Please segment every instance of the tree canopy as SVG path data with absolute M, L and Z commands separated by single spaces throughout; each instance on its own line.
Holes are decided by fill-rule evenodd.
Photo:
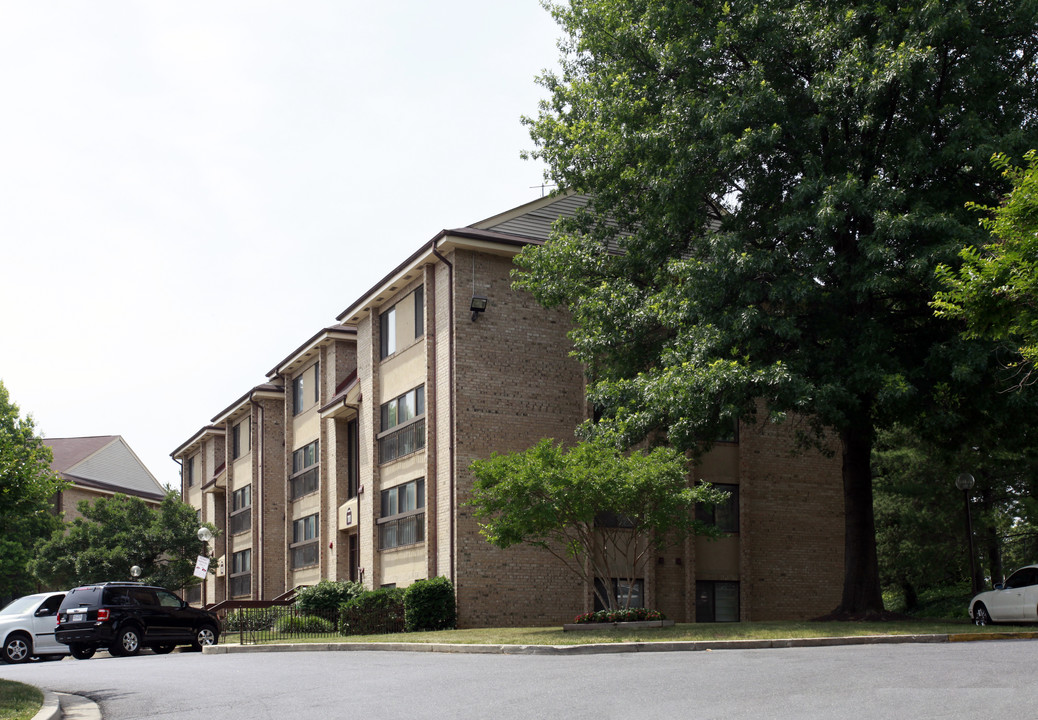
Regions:
M 44 583 L 65 587 L 97 582 L 131 579 L 130 568 L 136 565 L 142 568 L 141 581 L 173 589 L 189 587 L 200 582 L 193 574 L 198 555 L 211 556 L 209 547 L 197 538 L 199 527 L 194 509 L 181 501 L 178 492 L 168 492 L 157 509 L 152 507 L 139 498 L 118 494 L 92 502 L 80 501 L 77 508 L 82 515 L 55 532 L 50 538 L 37 543 L 30 569 Z M 206 525 L 216 535 L 216 528 Z
M 34 423 L 30 416 L 20 417 L 19 407 L 10 401 L 9 392 L 0 380 L 0 600 L 33 591 L 33 582 L 27 568 L 32 546 L 36 539 L 48 536 L 61 523 L 54 511 L 54 495 L 68 484 L 49 468 L 53 454 L 36 433 Z
M 631 445 L 662 429 L 679 450 L 701 448 L 739 417 L 753 417 L 761 399 L 774 420 L 793 412 L 838 435 L 842 447 L 846 529 L 843 612 L 882 611 L 875 541 L 870 455 L 877 429 L 921 415 L 963 371 L 952 330 L 930 310 L 938 263 L 954 264 L 959 250 L 984 238 L 966 203 L 993 204 L 1007 186 L 987 160 L 997 150 L 1018 158 L 1038 140 L 1038 4 L 1022 1 L 903 1 L 737 0 L 715 3 L 676 3 L 659 0 L 573 0 L 550 8 L 563 31 L 561 70 L 539 78 L 551 95 L 527 123 L 551 183 L 592 197 L 588 215 L 558 225 L 552 242 L 522 250 L 515 281 L 547 306 L 564 305 L 573 313 L 575 354 L 589 369 L 588 393 L 602 420 L 584 429 Z
M 596 592 L 605 608 L 617 609 L 618 598 L 594 581 L 615 577 L 614 568 L 622 569 L 628 588 L 642 575 L 649 553 L 683 540 L 691 533 L 713 534 L 710 528 L 694 518 L 696 502 L 719 503 L 725 495 L 705 485 L 689 486 L 686 477 L 686 459 L 671 448 L 657 448 L 649 452 L 623 453 L 602 441 L 582 442 L 569 449 L 546 438 L 528 450 L 473 461 L 471 468 L 476 478 L 470 502 L 484 538 L 501 549 L 522 543 L 541 548 L 552 554 Z
M 998 207 L 975 206 L 989 214 L 980 222 L 991 234 L 991 240 L 981 247 L 966 247 L 961 252 L 962 266 L 957 270 L 945 264 L 938 267 L 938 276 L 945 288 L 935 294 L 934 306 L 938 315 L 964 320 L 967 326 L 966 335 L 970 337 L 990 338 L 1007 343 L 1012 351 L 1006 360 L 1006 366 L 1017 369 L 1015 376 L 1018 386 L 1028 383 L 1038 357 L 1038 151 L 1032 149 L 1025 155 L 1027 167 L 1014 166 L 1009 157 L 1001 152 L 993 158 L 993 163 L 1012 184 L 1012 190 Z

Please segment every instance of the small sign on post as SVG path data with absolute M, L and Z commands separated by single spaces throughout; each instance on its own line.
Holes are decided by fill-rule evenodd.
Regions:
M 194 571 L 194 576 L 204 579 L 208 571 L 210 560 L 208 557 L 199 555 L 197 559 Z

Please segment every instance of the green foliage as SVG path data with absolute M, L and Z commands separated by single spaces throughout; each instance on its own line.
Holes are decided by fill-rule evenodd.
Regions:
M 173 589 L 189 587 L 200 582 L 193 574 L 198 554 L 210 554 L 210 548 L 197 539 L 198 525 L 194 508 L 181 501 L 178 492 L 169 492 L 156 510 L 139 498 L 117 494 L 109 498 L 99 498 L 93 504 L 82 500 L 77 507 L 82 515 L 47 539 L 37 543 L 29 570 L 43 582 L 56 586 L 70 587 L 87 583 L 130 579 L 129 570 L 134 564 L 142 568 L 141 581 Z M 215 526 L 208 528 L 216 534 Z
M 319 634 L 335 632 L 336 625 L 334 621 L 315 615 L 303 615 L 287 614 L 279 616 L 274 624 L 274 631 L 278 633 L 291 634 Z
M 666 618 L 660 611 L 646 608 L 631 608 L 618 610 L 603 610 L 584 613 L 573 619 L 576 624 L 652 621 L 662 620 Z
M 360 595 L 364 590 L 363 584 L 358 582 L 322 580 L 315 585 L 299 589 L 296 593 L 295 606 L 302 612 L 311 612 L 317 610 L 336 610 L 343 604 Z
M 19 407 L 11 402 L 7 389 L 0 380 L 0 600 L 31 592 L 34 588 L 27 567 L 32 555 L 32 546 L 37 539 L 49 536 L 61 523 L 52 510 L 54 495 L 68 484 L 50 469 L 51 451 L 37 434 L 31 416 L 19 417 Z
M 415 581 L 404 592 L 404 603 L 405 630 L 409 632 L 432 630 L 455 629 L 457 617 L 454 587 L 450 580 L 444 576 L 435 578 Z
M 385 634 L 402 632 L 404 628 L 404 590 L 399 588 L 380 588 L 375 590 L 367 591 L 344 604 L 340 610 L 339 632 L 344 635 Z
M 683 456 L 669 448 L 656 448 L 649 452 L 623 452 L 601 440 L 581 442 L 568 449 L 547 438 L 527 450 L 473 462 L 471 468 L 475 476 L 471 501 L 482 535 L 500 549 L 523 543 L 549 551 L 589 585 L 597 578 L 614 578 L 619 567 L 630 581 L 643 575 L 645 560 L 652 552 L 681 541 L 692 533 L 710 534 L 712 530 L 695 520 L 695 502 L 720 502 L 725 496 L 703 484 L 690 488 L 686 479 L 687 465 Z M 600 600 L 612 609 L 617 602 L 611 595 Z M 597 552 L 597 548 L 609 547 L 610 553 Z M 602 522 L 607 515 L 615 521 Z
M 246 608 L 231 610 L 224 621 L 224 629 L 228 632 L 252 632 L 269 630 L 273 628 L 276 620 L 280 617 L 283 612 L 281 607 L 272 607 L 268 608 Z
M 1000 153 L 994 156 L 993 163 L 1012 184 L 1012 190 L 999 207 L 973 206 L 990 214 L 980 222 L 991 234 L 991 241 L 981 247 L 967 247 L 961 251 L 962 266 L 957 270 L 947 265 L 938 266 L 938 277 L 945 289 L 936 293 L 933 305 L 938 315 L 965 320 L 967 337 L 991 338 L 1010 343 L 1015 357 L 1007 362 L 1022 371 L 1017 379 L 1018 385 L 1027 383 L 1038 356 L 1038 282 L 1038 151 L 1032 149 L 1025 156 L 1027 168 L 1014 166 L 1007 155 Z
M 1015 158 L 1038 144 L 1037 4 L 1024 0 L 991 3 L 788 0 L 775 2 L 665 3 L 648 0 L 573 0 L 550 8 L 563 30 L 561 71 L 539 79 L 550 95 L 528 124 L 551 183 L 593 197 L 588 216 L 557 224 L 553 242 L 523 249 L 514 281 L 547 306 L 567 306 L 575 322 L 573 354 L 589 368 L 588 394 L 603 420 L 584 429 L 631 445 L 662 431 L 678 450 L 696 451 L 721 435 L 734 419 L 750 420 L 761 406 L 775 417 L 808 417 L 814 431 L 832 428 L 843 442 L 847 533 L 844 611 L 881 610 L 872 520 L 869 456 L 876 429 L 917 418 L 940 401 L 940 390 L 953 382 L 955 331 L 931 311 L 938 264 L 955 265 L 960 248 L 984 241 L 965 204 L 993 204 L 1006 190 L 1005 182 L 986 160 L 997 149 Z

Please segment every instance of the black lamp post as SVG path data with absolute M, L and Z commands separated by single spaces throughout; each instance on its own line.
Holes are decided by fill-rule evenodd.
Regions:
M 973 487 L 975 483 L 974 477 L 970 474 L 965 472 L 958 475 L 955 482 L 957 488 L 963 491 L 966 519 L 968 539 L 968 546 L 970 566 L 970 577 L 971 589 L 974 594 L 978 593 L 980 589 L 977 582 L 976 563 L 973 536 L 972 522 L 969 496 L 969 492 Z

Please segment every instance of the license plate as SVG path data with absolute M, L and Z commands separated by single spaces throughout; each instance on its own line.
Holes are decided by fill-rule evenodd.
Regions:
M 84 620 L 85 614 L 81 613 L 70 613 L 69 618 L 69 622 L 79 622 Z

